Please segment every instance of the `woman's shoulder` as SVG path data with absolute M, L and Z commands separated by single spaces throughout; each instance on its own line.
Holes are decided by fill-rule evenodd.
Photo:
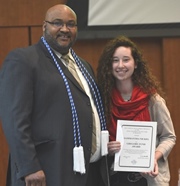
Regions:
M 153 95 L 150 97 L 150 98 L 149 102 L 150 106 L 157 105 L 166 104 L 165 99 L 158 94 L 157 93 Z

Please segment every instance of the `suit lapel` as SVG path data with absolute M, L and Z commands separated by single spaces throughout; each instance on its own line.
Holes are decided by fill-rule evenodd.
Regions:
M 70 81 L 76 86 L 83 91 L 84 91 L 82 88 L 71 73 L 70 72 L 68 69 L 58 57 L 56 56 L 57 61 L 63 71 L 64 74 L 69 81 Z
M 63 63 L 57 56 L 53 51 L 53 53 L 58 63 L 64 74 L 68 80 L 69 81 L 70 81 L 77 87 L 82 91 L 84 92 L 84 91 L 76 80 L 73 76 L 69 71 L 65 65 Z M 40 40 L 37 45 L 38 45 L 45 55 L 49 60 L 51 64 L 52 63 L 54 65 L 57 70 L 58 70 L 55 63 L 54 62 L 51 56 L 47 50 L 47 49 L 44 45 L 41 40 Z

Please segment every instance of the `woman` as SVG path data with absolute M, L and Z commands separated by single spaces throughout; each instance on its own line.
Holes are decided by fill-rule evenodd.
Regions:
M 170 114 L 165 104 L 164 99 L 160 96 L 162 93 L 160 86 L 156 79 L 152 74 L 146 62 L 135 44 L 128 37 L 120 36 L 110 41 L 106 46 L 100 58 L 97 73 L 97 79 L 103 98 L 108 128 L 110 135 L 110 141 L 108 145 L 108 149 L 110 157 L 114 157 L 114 154 L 119 151 L 121 147 L 121 143 L 116 140 L 116 125 L 118 119 L 124 120 L 145 121 L 157 121 L 157 127 L 156 146 L 155 155 L 155 165 L 153 171 L 146 173 L 117 172 L 111 171 L 111 186 L 121 186 L 119 185 L 128 186 L 169 186 L 170 176 L 167 157 L 175 144 L 176 138 Z

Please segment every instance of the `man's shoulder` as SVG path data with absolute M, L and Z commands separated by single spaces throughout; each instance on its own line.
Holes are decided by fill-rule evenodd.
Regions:
M 41 48 L 39 44 L 40 43 L 38 43 L 28 46 L 14 49 L 9 52 L 5 59 L 6 62 L 7 59 L 16 58 L 28 58 L 30 59 L 35 57 L 36 56 L 40 55 L 41 54 L 40 50 L 41 52 Z
M 37 43 L 26 46 L 16 48 L 11 50 L 8 55 L 13 53 L 17 53 L 21 52 L 25 53 L 34 52 L 37 50 L 39 50 L 43 48 L 43 46 L 41 41 L 40 39 Z
M 33 64 L 37 64 L 36 63 L 43 55 L 43 51 L 41 45 L 40 47 L 38 43 L 30 46 L 25 47 L 17 48 L 9 52 L 5 59 L 4 59 L 3 63 L 2 68 L 5 66 L 10 65 L 20 65 L 25 64 L 29 66 L 33 66 Z

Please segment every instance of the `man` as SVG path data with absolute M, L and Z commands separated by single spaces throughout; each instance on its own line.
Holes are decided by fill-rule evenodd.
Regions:
M 57 5 L 52 7 L 47 11 L 43 27 L 43 36 L 37 44 L 23 49 L 17 49 L 11 52 L 5 60 L 0 75 L 0 114 L 4 131 L 9 145 L 10 152 L 7 185 L 16 186 L 97 186 L 100 182 L 100 175 L 99 171 L 100 161 L 100 131 L 105 125 L 103 111 L 101 107 L 101 102 L 96 85 L 93 78 L 93 72 L 91 66 L 86 62 L 78 57 L 71 48 L 76 39 L 77 33 L 77 25 L 76 14 L 67 5 Z M 92 138 L 93 124 L 96 124 L 95 135 L 95 152 L 92 153 Z M 76 75 L 71 71 L 73 67 L 69 68 L 70 61 L 75 68 Z

